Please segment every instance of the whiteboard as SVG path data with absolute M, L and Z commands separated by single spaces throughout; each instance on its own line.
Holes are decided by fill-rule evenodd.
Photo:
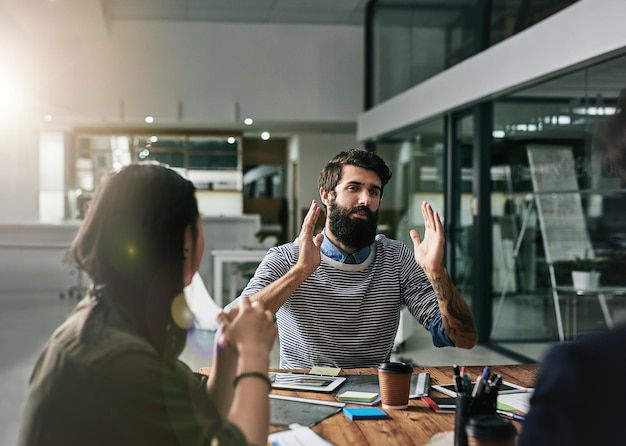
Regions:
M 586 222 L 577 181 L 575 164 L 572 147 L 529 145 L 527 150 L 540 227 L 542 232 L 546 261 L 550 264 L 556 261 L 572 260 L 576 257 L 593 257 L 593 251 L 587 230 Z

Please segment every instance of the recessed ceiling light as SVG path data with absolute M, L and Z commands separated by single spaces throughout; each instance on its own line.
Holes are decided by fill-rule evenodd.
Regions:
M 154 118 L 151 116 L 146 116 L 145 118 L 145 122 L 149 124 L 150 124 L 154 122 Z
M 245 118 L 243 122 L 244 122 L 245 125 L 252 125 L 254 121 L 253 120 L 252 118 Z
M 264 140 L 269 140 L 270 138 L 270 133 L 266 131 L 264 131 L 263 133 L 262 131 L 261 138 Z

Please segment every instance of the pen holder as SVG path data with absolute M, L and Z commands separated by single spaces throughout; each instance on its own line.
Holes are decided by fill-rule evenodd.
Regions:
M 473 397 L 467 394 L 458 394 L 456 398 L 454 441 L 454 446 L 467 446 L 467 441 L 466 426 L 470 418 L 479 415 L 485 415 L 496 414 L 497 391 Z

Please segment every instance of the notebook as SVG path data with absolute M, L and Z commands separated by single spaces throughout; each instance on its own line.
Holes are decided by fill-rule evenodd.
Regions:
M 378 408 L 374 407 L 344 407 L 343 412 L 346 416 L 352 420 L 364 420 L 381 419 L 385 419 L 389 417 L 385 412 Z

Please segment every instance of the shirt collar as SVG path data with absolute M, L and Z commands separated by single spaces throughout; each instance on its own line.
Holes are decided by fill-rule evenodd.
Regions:
M 320 247 L 321 253 L 330 258 L 336 261 L 343 263 L 349 254 L 344 252 L 330 241 L 326 235 L 324 230 L 322 233 L 324 235 L 324 239 Z M 368 257 L 371 251 L 371 246 L 369 245 L 358 250 L 352 254 L 357 264 L 364 262 Z

